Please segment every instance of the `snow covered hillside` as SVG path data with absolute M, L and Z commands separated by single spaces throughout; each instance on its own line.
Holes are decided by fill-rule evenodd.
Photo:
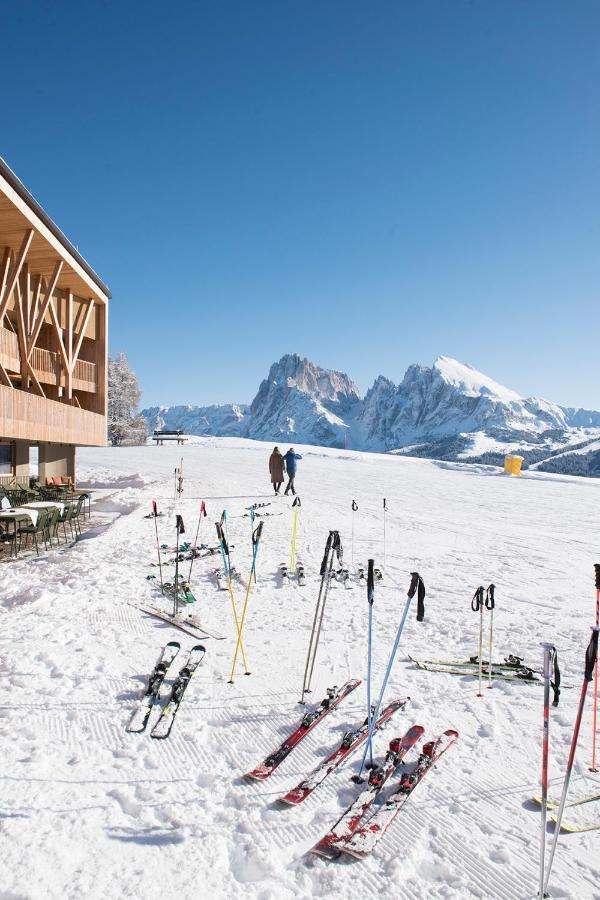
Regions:
M 542 399 L 525 398 L 472 367 L 442 355 L 431 366 L 410 365 L 400 386 L 380 375 L 364 397 L 345 373 L 323 369 L 295 354 L 289 354 L 273 365 L 250 406 L 186 407 L 154 407 L 142 411 L 150 427 L 183 428 L 191 434 L 241 436 L 276 441 L 303 442 L 332 447 L 347 447 L 376 451 L 400 450 L 408 455 L 451 460 L 459 459 L 499 464 L 506 452 L 520 452 L 528 462 L 543 470 L 552 458 L 552 470 L 581 475 L 596 475 L 600 464 L 584 446 L 600 438 L 600 413 L 581 409 L 567 409 Z M 564 453 L 575 446 L 583 451 L 575 458 Z
M 3 565 L 0 592 L 0 667 L 3 678 L 0 897 L 38 900 L 137 897 L 153 900 L 244 897 L 248 900 L 369 897 L 519 900 L 535 897 L 540 817 L 528 798 L 539 791 L 542 690 L 537 684 L 497 682 L 478 699 L 475 679 L 418 670 L 406 657 L 463 660 L 477 652 L 478 617 L 469 608 L 476 586 L 496 584 L 495 659 L 515 652 L 536 670 L 541 664 L 540 639 L 556 642 L 563 670 L 563 694 L 551 720 L 550 797 L 558 796 L 583 672 L 583 658 L 594 611 L 593 563 L 600 562 L 597 537 L 599 482 L 533 473 L 513 480 L 490 468 L 302 446 L 297 484 L 302 500 L 297 547 L 308 577 L 305 587 L 278 578 L 278 565 L 289 556 L 292 519 L 291 499 L 271 496 L 266 464 L 271 445 L 239 439 L 200 439 L 196 446 L 90 449 L 80 451 L 81 476 L 98 486 L 92 528 L 76 545 Z M 386 697 L 411 697 L 410 704 L 375 741 L 376 756 L 414 723 L 424 726 L 427 738 L 456 727 L 460 739 L 415 792 L 372 856 L 366 862 L 326 862 L 306 854 L 357 794 L 350 779 L 360 756 L 328 778 L 301 807 L 280 808 L 276 798 L 299 782 L 366 714 L 365 684 L 322 722 L 264 784 L 241 777 L 276 747 L 303 714 L 298 700 L 319 582 L 319 569 L 328 530 L 340 529 L 347 563 L 351 564 L 352 500 L 356 498 L 354 562 L 364 564 L 371 555 L 383 566 L 382 497 L 388 501 L 384 581 L 377 583 L 374 608 L 374 683 L 379 687 L 413 570 L 422 573 L 427 589 L 425 622 L 417 623 L 412 609 Z M 214 523 L 227 508 L 233 564 L 246 579 L 250 563 L 250 525 L 244 508 L 255 502 L 268 503 L 244 640 L 251 675 L 227 684 L 235 634 L 228 592 L 218 592 L 212 574 L 219 557 L 195 561 L 191 581 L 203 625 L 226 640 L 205 639 L 206 659 L 189 685 L 169 738 L 163 741 L 125 731 L 165 642 L 180 640 L 183 654 L 196 640 L 135 608 L 161 602 L 155 583 L 146 580 L 156 556 L 154 522 L 146 517 L 155 498 L 164 516 L 158 520 L 160 541 L 173 543 L 175 510 L 183 515 L 187 539 L 193 539 L 201 497 L 208 507 L 199 540 L 213 542 Z M 328 686 L 366 676 L 367 593 L 353 575 L 351 591 L 334 582 L 326 607 L 312 698 L 317 703 Z M 552 896 L 582 900 L 599 896 L 598 832 L 561 836 L 551 882 Z M 590 774 L 591 704 L 587 705 L 572 788 L 573 798 L 599 792 L 597 778 Z M 569 821 L 600 822 L 600 807 L 594 803 L 568 812 Z M 184 453 L 184 498 L 174 505 L 172 475 Z M 240 609 L 244 588 L 235 582 L 235 596 Z

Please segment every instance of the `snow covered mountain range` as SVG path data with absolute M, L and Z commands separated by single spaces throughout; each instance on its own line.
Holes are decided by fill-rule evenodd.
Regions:
M 346 374 L 321 368 L 295 354 L 288 354 L 272 365 L 250 406 L 235 404 L 202 407 L 194 406 L 151 407 L 142 411 L 150 428 L 184 429 L 188 434 L 244 437 L 288 443 L 295 442 L 475 462 L 500 463 L 506 452 L 520 452 L 528 464 L 544 470 L 600 476 L 600 412 L 562 407 L 543 399 L 525 398 L 468 365 L 441 355 L 431 367 L 412 364 L 399 385 L 380 375 L 364 397 Z

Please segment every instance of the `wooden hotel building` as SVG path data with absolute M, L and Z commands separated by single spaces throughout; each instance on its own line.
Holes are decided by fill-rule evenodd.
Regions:
M 33 446 L 38 447 L 38 476 L 41 481 L 52 475 L 70 476 L 75 482 L 75 449 L 77 445 L 105 445 L 107 429 L 107 336 L 109 291 L 91 267 L 48 216 L 8 166 L 0 158 L 0 483 L 28 483 L 30 451 Z

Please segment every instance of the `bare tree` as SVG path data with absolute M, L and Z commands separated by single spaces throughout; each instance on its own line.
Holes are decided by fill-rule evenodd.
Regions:
M 141 393 L 135 373 L 130 368 L 125 353 L 120 353 L 114 358 L 110 358 L 108 364 L 108 437 L 113 446 L 125 444 L 133 445 L 144 444 L 148 436 L 148 429 L 145 421 L 138 411 Z

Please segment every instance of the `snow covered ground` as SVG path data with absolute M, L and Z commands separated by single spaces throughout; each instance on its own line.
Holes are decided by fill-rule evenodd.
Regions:
M 542 638 L 558 645 L 566 687 L 551 722 L 551 797 L 559 794 L 594 610 L 593 563 L 599 562 L 598 513 L 600 482 L 534 473 L 512 480 L 487 467 L 305 447 L 296 483 L 302 498 L 299 550 L 308 574 L 305 588 L 278 582 L 277 567 L 288 556 L 292 521 L 289 497 L 270 505 L 258 559 L 258 586 L 251 596 L 245 643 L 252 674 L 227 684 L 234 632 L 228 594 L 218 592 L 211 577 L 214 560 L 195 562 L 193 584 L 205 626 L 228 636 L 226 641 L 206 640 L 207 658 L 190 685 L 170 737 L 164 743 L 124 731 L 163 644 L 177 638 L 188 649 L 195 640 L 143 614 L 129 604 L 159 599 L 147 576 L 154 558 L 154 523 L 144 518 L 154 498 L 166 516 L 158 520 L 163 541 L 174 538 L 173 469 L 184 455 L 185 494 L 176 507 L 193 535 L 201 497 L 209 510 L 200 537 L 214 539 L 213 522 L 228 508 L 234 565 L 247 573 L 250 556 L 250 527 L 243 508 L 271 497 L 266 464 L 271 445 L 242 440 L 205 438 L 193 446 L 81 450 L 81 474 L 100 487 L 93 528 L 75 546 L 1 565 L 0 608 L 1 737 L 0 898 L 11 898 L 226 898 L 390 897 L 407 898 L 534 898 L 536 891 L 540 815 L 527 799 L 539 790 L 542 690 L 537 685 L 498 683 L 479 700 L 475 680 L 416 670 L 406 654 L 461 660 L 476 652 L 478 619 L 469 606 L 476 586 L 496 583 L 496 658 L 513 651 L 538 668 Z M 375 595 L 375 683 L 379 684 L 413 570 L 419 570 L 427 586 L 425 623 L 409 619 L 387 696 L 411 695 L 412 703 L 376 741 L 378 751 L 414 723 L 423 724 L 429 737 L 455 726 L 461 739 L 419 787 L 370 860 L 328 863 L 305 855 L 356 793 L 349 776 L 359 760 L 330 778 L 300 808 L 279 808 L 273 801 L 302 778 L 365 712 L 365 691 L 359 690 L 310 735 L 266 783 L 250 783 L 240 777 L 269 753 L 300 718 L 299 690 L 318 587 L 318 570 L 328 529 L 340 529 L 348 563 L 351 555 L 351 499 L 357 499 L 354 562 L 383 561 L 382 497 L 388 500 L 386 571 Z M 365 676 L 367 603 L 364 588 L 333 586 L 329 597 L 317 667 L 315 699 L 331 684 Z M 599 898 L 599 832 L 561 836 L 551 882 L 552 897 Z M 598 791 L 598 780 L 588 772 L 591 748 L 591 703 L 586 711 L 572 789 L 573 798 Z M 600 807 L 592 802 L 568 819 L 600 822 Z

